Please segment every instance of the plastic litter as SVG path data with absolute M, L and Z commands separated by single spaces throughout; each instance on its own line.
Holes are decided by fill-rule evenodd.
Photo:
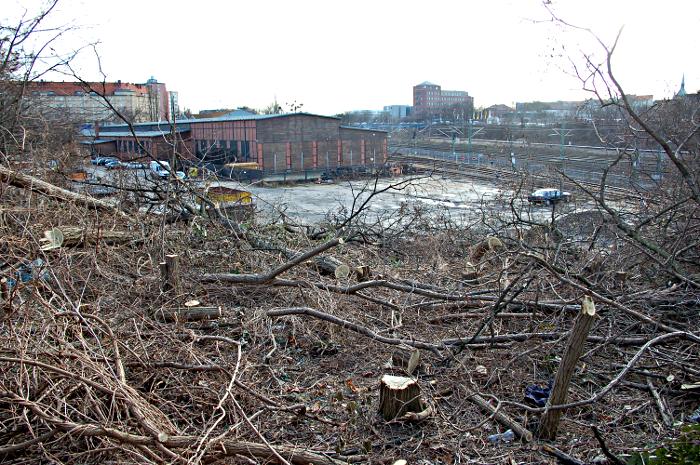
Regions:
M 538 407 L 544 407 L 551 393 L 552 385 L 551 379 L 546 388 L 538 385 L 530 385 L 526 386 L 524 394 L 525 400 L 529 401 Z
M 698 407 L 688 418 L 689 421 L 695 423 L 700 423 L 700 407 Z
M 488 441 L 495 444 L 500 443 L 507 443 L 512 442 L 515 438 L 515 433 L 510 429 L 503 433 L 490 435 L 487 437 Z
M 15 277 L 7 279 L 7 284 L 10 289 L 14 287 L 19 283 L 26 283 L 38 279 L 46 280 L 49 276 L 48 271 L 44 267 L 44 262 L 40 257 L 30 263 L 20 265 L 17 269 Z

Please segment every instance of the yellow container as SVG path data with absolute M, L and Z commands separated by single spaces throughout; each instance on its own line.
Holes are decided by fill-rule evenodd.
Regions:
M 236 170 L 256 170 L 260 168 L 256 162 L 243 162 L 241 163 L 231 163 L 224 165 L 228 168 Z
M 215 203 L 223 206 L 229 204 L 247 205 L 252 203 L 252 195 L 250 192 L 221 186 L 217 186 L 210 189 L 207 195 L 210 200 Z

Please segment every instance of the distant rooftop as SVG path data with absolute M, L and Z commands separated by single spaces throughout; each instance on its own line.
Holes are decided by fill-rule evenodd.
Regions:
M 172 131 L 169 129 L 165 129 L 161 130 L 136 130 L 134 131 L 138 137 L 160 137 L 170 135 Z M 133 137 L 132 131 L 115 131 L 103 130 L 100 134 L 101 136 L 116 137 Z M 94 129 L 81 131 L 83 135 L 89 137 L 95 137 L 95 133 Z M 175 132 L 179 133 L 189 131 L 189 128 L 177 128 Z
M 182 125 L 187 125 L 200 123 L 213 122 L 241 121 L 246 120 L 262 120 L 287 117 L 296 116 L 308 116 L 340 120 L 339 117 L 300 112 L 298 113 L 272 114 L 268 115 L 246 114 L 227 115 L 209 118 L 185 119 L 177 119 L 175 124 Z M 134 128 L 157 125 L 169 127 L 171 121 L 164 120 L 162 121 L 156 121 L 136 123 L 132 124 Z M 106 131 L 109 128 L 128 128 L 128 124 L 103 124 L 102 129 Z

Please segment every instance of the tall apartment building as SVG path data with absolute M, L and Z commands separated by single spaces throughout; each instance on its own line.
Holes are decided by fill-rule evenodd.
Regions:
M 65 82 L 45 81 L 29 82 L 25 94 L 25 101 L 30 109 L 48 118 L 57 118 L 79 122 L 112 121 L 120 120 L 115 115 L 110 104 L 131 122 L 170 120 L 170 96 L 164 83 L 160 83 L 152 76 L 145 84 L 139 84 L 120 82 Z
M 473 111 L 473 98 L 465 91 L 442 90 L 440 85 L 426 81 L 413 87 L 413 110 L 416 115 L 431 115 L 440 114 L 448 109 L 454 109 L 461 110 L 470 119 Z

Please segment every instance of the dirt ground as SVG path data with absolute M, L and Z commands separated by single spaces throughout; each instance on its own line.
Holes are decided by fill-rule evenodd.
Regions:
M 285 460 L 296 463 L 393 463 L 400 458 L 418 464 L 518 464 L 557 463 L 547 446 L 584 463 L 607 462 L 591 426 L 597 427 L 607 447 L 623 457 L 678 436 L 679 426 L 698 405 L 698 394 L 681 386 L 698 381 L 697 304 L 695 291 L 669 282 L 612 235 L 599 247 L 595 228 L 568 225 L 563 236 L 515 221 L 506 207 L 494 212 L 476 228 L 447 220 L 444 211 L 463 208 L 483 213 L 485 204 L 503 203 L 504 190 L 432 179 L 422 181 L 411 191 L 378 196 L 371 209 L 403 213 L 400 223 L 353 223 L 339 230 L 327 222 L 310 229 L 264 215 L 246 230 L 232 229 L 224 222 L 196 218 L 187 222 L 164 223 L 163 215 L 120 216 L 8 187 L 2 191 L 1 247 L 4 277 L 14 276 L 22 265 L 32 267 L 30 279 L 15 286 L 4 298 L 0 338 L 0 458 L 7 463 L 259 463 Z M 568 401 L 582 404 L 565 410 L 554 441 L 536 439 L 542 408 L 525 397 L 529 385 L 546 388 L 557 372 L 584 295 L 592 295 L 598 311 L 568 391 Z M 324 209 L 351 198 L 350 186 L 308 186 L 279 189 L 250 187 L 260 200 L 308 223 L 327 217 Z M 385 420 L 379 414 L 379 380 L 386 373 L 414 378 L 419 387 L 426 418 Z M 83 234 L 74 245 L 41 251 L 43 230 L 78 226 Z M 221 307 L 222 316 L 200 321 L 164 321 L 163 314 L 182 312 L 195 299 L 195 308 Z M 179 281 L 174 289 L 163 288 L 160 264 L 168 253 L 179 256 Z M 511 429 L 500 417 L 501 412 L 536 436 L 503 442 L 488 438 Z M 409 352 L 420 347 L 420 365 L 413 374 L 391 364 L 392 354 Z M 315 261 L 319 257 L 349 266 L 351 273 L 333 275 Z M 295 256 L 326 244 L 332 245 L 295 263 Z M 124 231 L 128 240 L 108 239 L 107 231 Z M 401 208 L 406 201 L 422 202 L 421 208 Z M 484 242 L 486 229 L 500 244 Z M 671 414 L 674 423 L 666 424 L 662 412 Z M 368 274 L 353 271 L 364 265 Z M 480 396 L 489 407 L 475 403 Z

